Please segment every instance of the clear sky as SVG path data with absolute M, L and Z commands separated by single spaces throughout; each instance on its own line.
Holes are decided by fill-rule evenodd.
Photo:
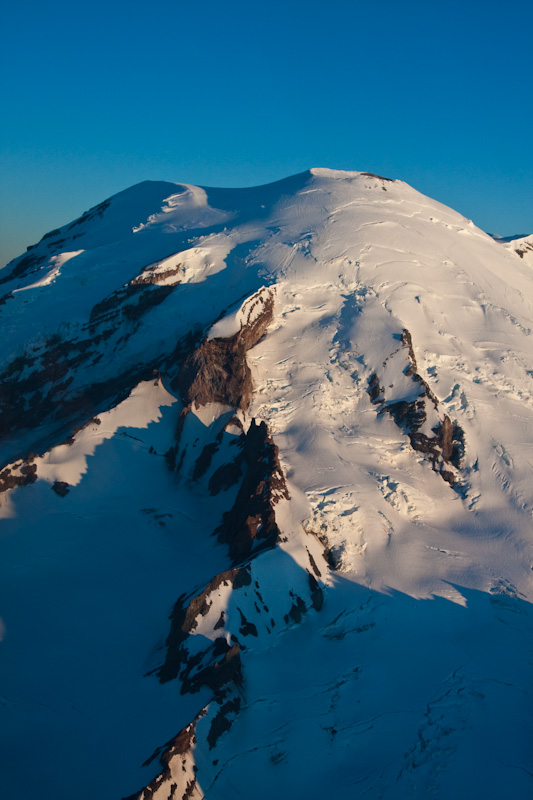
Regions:
M 0 51 L 2 82 L 1 242 L 0 267 L 51 229 L 68 222 L 108 196 L 147 178 L 216 186 L 245 186 L 269 182 L 317 166 L 370 171 L 407 181 L 421 191 L 459 210 L 485 230 L 505 234 L 533 232 L 533 65 L 531 54 L 533 0 L 469 0 L 442 2 L 427 0 L 305 0 L 268 1 L 94 0 L 90 2 L 21 0 L 6 3 L 0 19 Z

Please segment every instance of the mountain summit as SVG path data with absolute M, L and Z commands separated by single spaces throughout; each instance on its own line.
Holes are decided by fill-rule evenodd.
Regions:
M 148 181 L 121 192 L 48 235 L 0 272 L 0 318 L 4 337 L 0 366 L 1 669 L 5 797 L 65 800 L 279 798 L 381 798 L 385 800 L 529 796 L 532 787 L 531 662 L 533 541 L 533 382 L 531 237 L 497 242 L 461 215 L 397 180 L 320 168 L 260 188 L 226 189 Z

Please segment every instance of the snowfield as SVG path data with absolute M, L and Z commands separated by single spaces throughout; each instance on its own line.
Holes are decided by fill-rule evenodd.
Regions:
M 314 169 L 268 186 L 228 190 L 149 181 L 120 193 L 47 236 L 0 272 L 0 317 L 3 335 L 0 369 L 0 678 L 2 781 L 6 798 L 54 800 L 285 798 L 293 800 L 530 798 L 533 791 L 533 609 L 533 237 L 496 241 L 459 214 L 400 182 L 361 172 Z

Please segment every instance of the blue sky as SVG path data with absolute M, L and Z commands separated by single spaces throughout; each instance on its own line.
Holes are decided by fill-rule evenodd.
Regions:
M 405 180 L 421 191 L 461 211 L 485 230 L 507 234 L 533 231 L 533 69 L 529 41 L 533 23 L 532 0 L 437 2 L 387 0 L 308 2 L 211 2 L 93 0 L 89 3 L 20 1 L 3 9 L 0 51 L 2 77 L 1 266 L 51 229 L 68 222 L 108 196 L 146 178 L 220 186 L 240 186 L 264 183 L 317 166 L 370 171 Z

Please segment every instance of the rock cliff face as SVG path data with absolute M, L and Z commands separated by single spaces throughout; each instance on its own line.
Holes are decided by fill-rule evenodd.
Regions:
M 274 546 L 280 534 L 275 518 L 275 505 L 282 499 L 289 499 L 286 483 L 279 463 L 278 450 L 271 437 L 264 421 L 258 424 L 252 419 L 242 447 L 242 461 L 245 466 L 245 472 L 233 506 L 230 511 L 225 513 L 222 524 L 216 531 L 219 541 L 227 543 L 233 563 L 239 563 L 258 550 Z
M 159 798 L 179 798 L 183 800 L 194 797 L 197 787 L 196 772 L 192 752 L 196 743 L 195 731 L 197 722 L 206 712 L 202 710 L 192 722 L 182 730 L 172 739 L 160 748 L 145 762 L 146 767 L 158 757 L 162 768 L 161 773 L 146 787 L 140 792 L 132 795 L 124 800 L 155 800 Z
M 207 338 L 185 360 L 179 374 L 178 387 L 185 406 L 204 406 L 210 403 L 219 403 L 239 409 L 247 410 L 252 396 L 253 389 L 251 373 L 246 360 L 246 354 L 261 338 L 272 320 L 273 312 L 273 293 L 267 289 L 250 298 L 244 305 L 241 314 L 241 327 L 234 335 L 227 338 Z

